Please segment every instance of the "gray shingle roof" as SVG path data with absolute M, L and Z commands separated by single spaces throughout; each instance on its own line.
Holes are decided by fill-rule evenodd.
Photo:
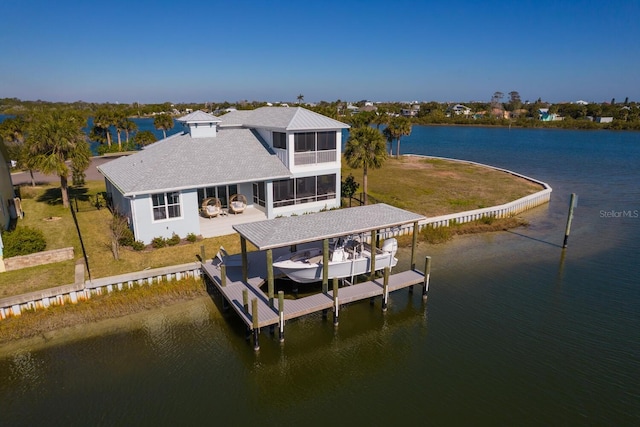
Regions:
M 216 137 L 204 138 L 192 138 L 187 134 L 177 134 L 157 142 L 134 154 L 116 159 L 99 167 L 100 172 L 127 196 L 227 184 L 289 178 L 291 173 L 261 139 L 256 132 L 249 129 L 221 129 Z
M 426 219 L 424 216 L 385 204 L 370 205 L 322 212 L 299 216 L 279 218 L 250 223 L 234 225 L 233 228 L 258 248 L 262 250 L 316 241 L 324 239 L 395 227 Z
M 248 127 L 291 130 L 290 131 L 302 130 L 345 129 L 350 127 L 341 122 L 328 117 L 300 107 L 291 108 L 287 107 L 262 107 L 254 110 L 236 111 L 231 112 L 220 117 L 223 125 L 241 125 Z

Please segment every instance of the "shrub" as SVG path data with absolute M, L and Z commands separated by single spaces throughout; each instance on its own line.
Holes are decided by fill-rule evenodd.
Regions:
M 39 230 L 28 227 L 20 227 L 9 233 L 4 233 L 2 238 L 4 245 L 3 253 L 5 258 L 30 254 L 43 251 L 46 249 L 46 241 L 43 233 Z
M 432 225 L 428 225 L 422 229 L 421 234 L 424 240 L 429 243 L 433 244 L 444 243 L 452 238 L 453 234 L 451 227 L 439 226 L 441 227 L 433 227 Z
M 490 225 L 493 224 L 496 219 L 495 215 L 486 215 L 488 216 L 484 216 L 478 221 L 482 224 Z
M 173 233 L 171 238 L 170 238 L 166 240 L 167 245 L 172 246 L 174 246 L 180 243 L 181 242 L 181 238 L 175 233 Z
M 156 249 L 165 247 L 167 245 L 167 241 L 165 238 L 161 237 L 156 237 L 152 240 L 151 244 L 153 248 L 157 248 Z
M 186 240 L 192 243 L 196 242 L 197 241 L 197 237 L 194 233 L 190 233 L 186 235 Z
M 127 230 L 123 230 L 123 235 L 121 236 L 119 240 L 119 244 L 123 246 L 132 246 L 135 242 L 133 232 L 128 228 L 125 229 Z
M 140 251 L 144 250 L 146 246 L 143 242 L 138 240 L 139 241 L 134 241 L 131 245 L 132 249 L 136 251 Z

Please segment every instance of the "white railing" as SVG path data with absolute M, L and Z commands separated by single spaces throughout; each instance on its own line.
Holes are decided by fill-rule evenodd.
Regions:
M 294 153 L 294 162 L 295 166 L 304 165 L 316 164 L 321 163 L 336 162 L 337 158 L 337 150 L 324 150 L 320 151 L 314 151 L 302 152 Z

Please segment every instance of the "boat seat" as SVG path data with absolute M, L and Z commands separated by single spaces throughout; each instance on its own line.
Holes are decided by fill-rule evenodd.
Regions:
M 312 264 L 318 263 L 322 263 L 323 259 L 323 255 L 316 255 L 318 256 L 311 257 L 306 260 L 307 263 Z

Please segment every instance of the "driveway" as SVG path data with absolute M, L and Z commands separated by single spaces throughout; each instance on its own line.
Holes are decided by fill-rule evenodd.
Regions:
M 105 179 L 97 169 L 98 166 L 122 156 L 123 155 L 111 155 L 109 156 L 92 157 L 89 168 L 85 172 L 85 180 L 90 181 L 95 181 Z M 31 178 L 29 172 L 20 172 L 12 173 L 11 177 L 13 185 L 18 185 L 31 184 Z M 34 177 L 36 184 L 51 183 L 59 183 L 60 179 L 57 175 L 48 175 L 38 172 L 34 172 Z

